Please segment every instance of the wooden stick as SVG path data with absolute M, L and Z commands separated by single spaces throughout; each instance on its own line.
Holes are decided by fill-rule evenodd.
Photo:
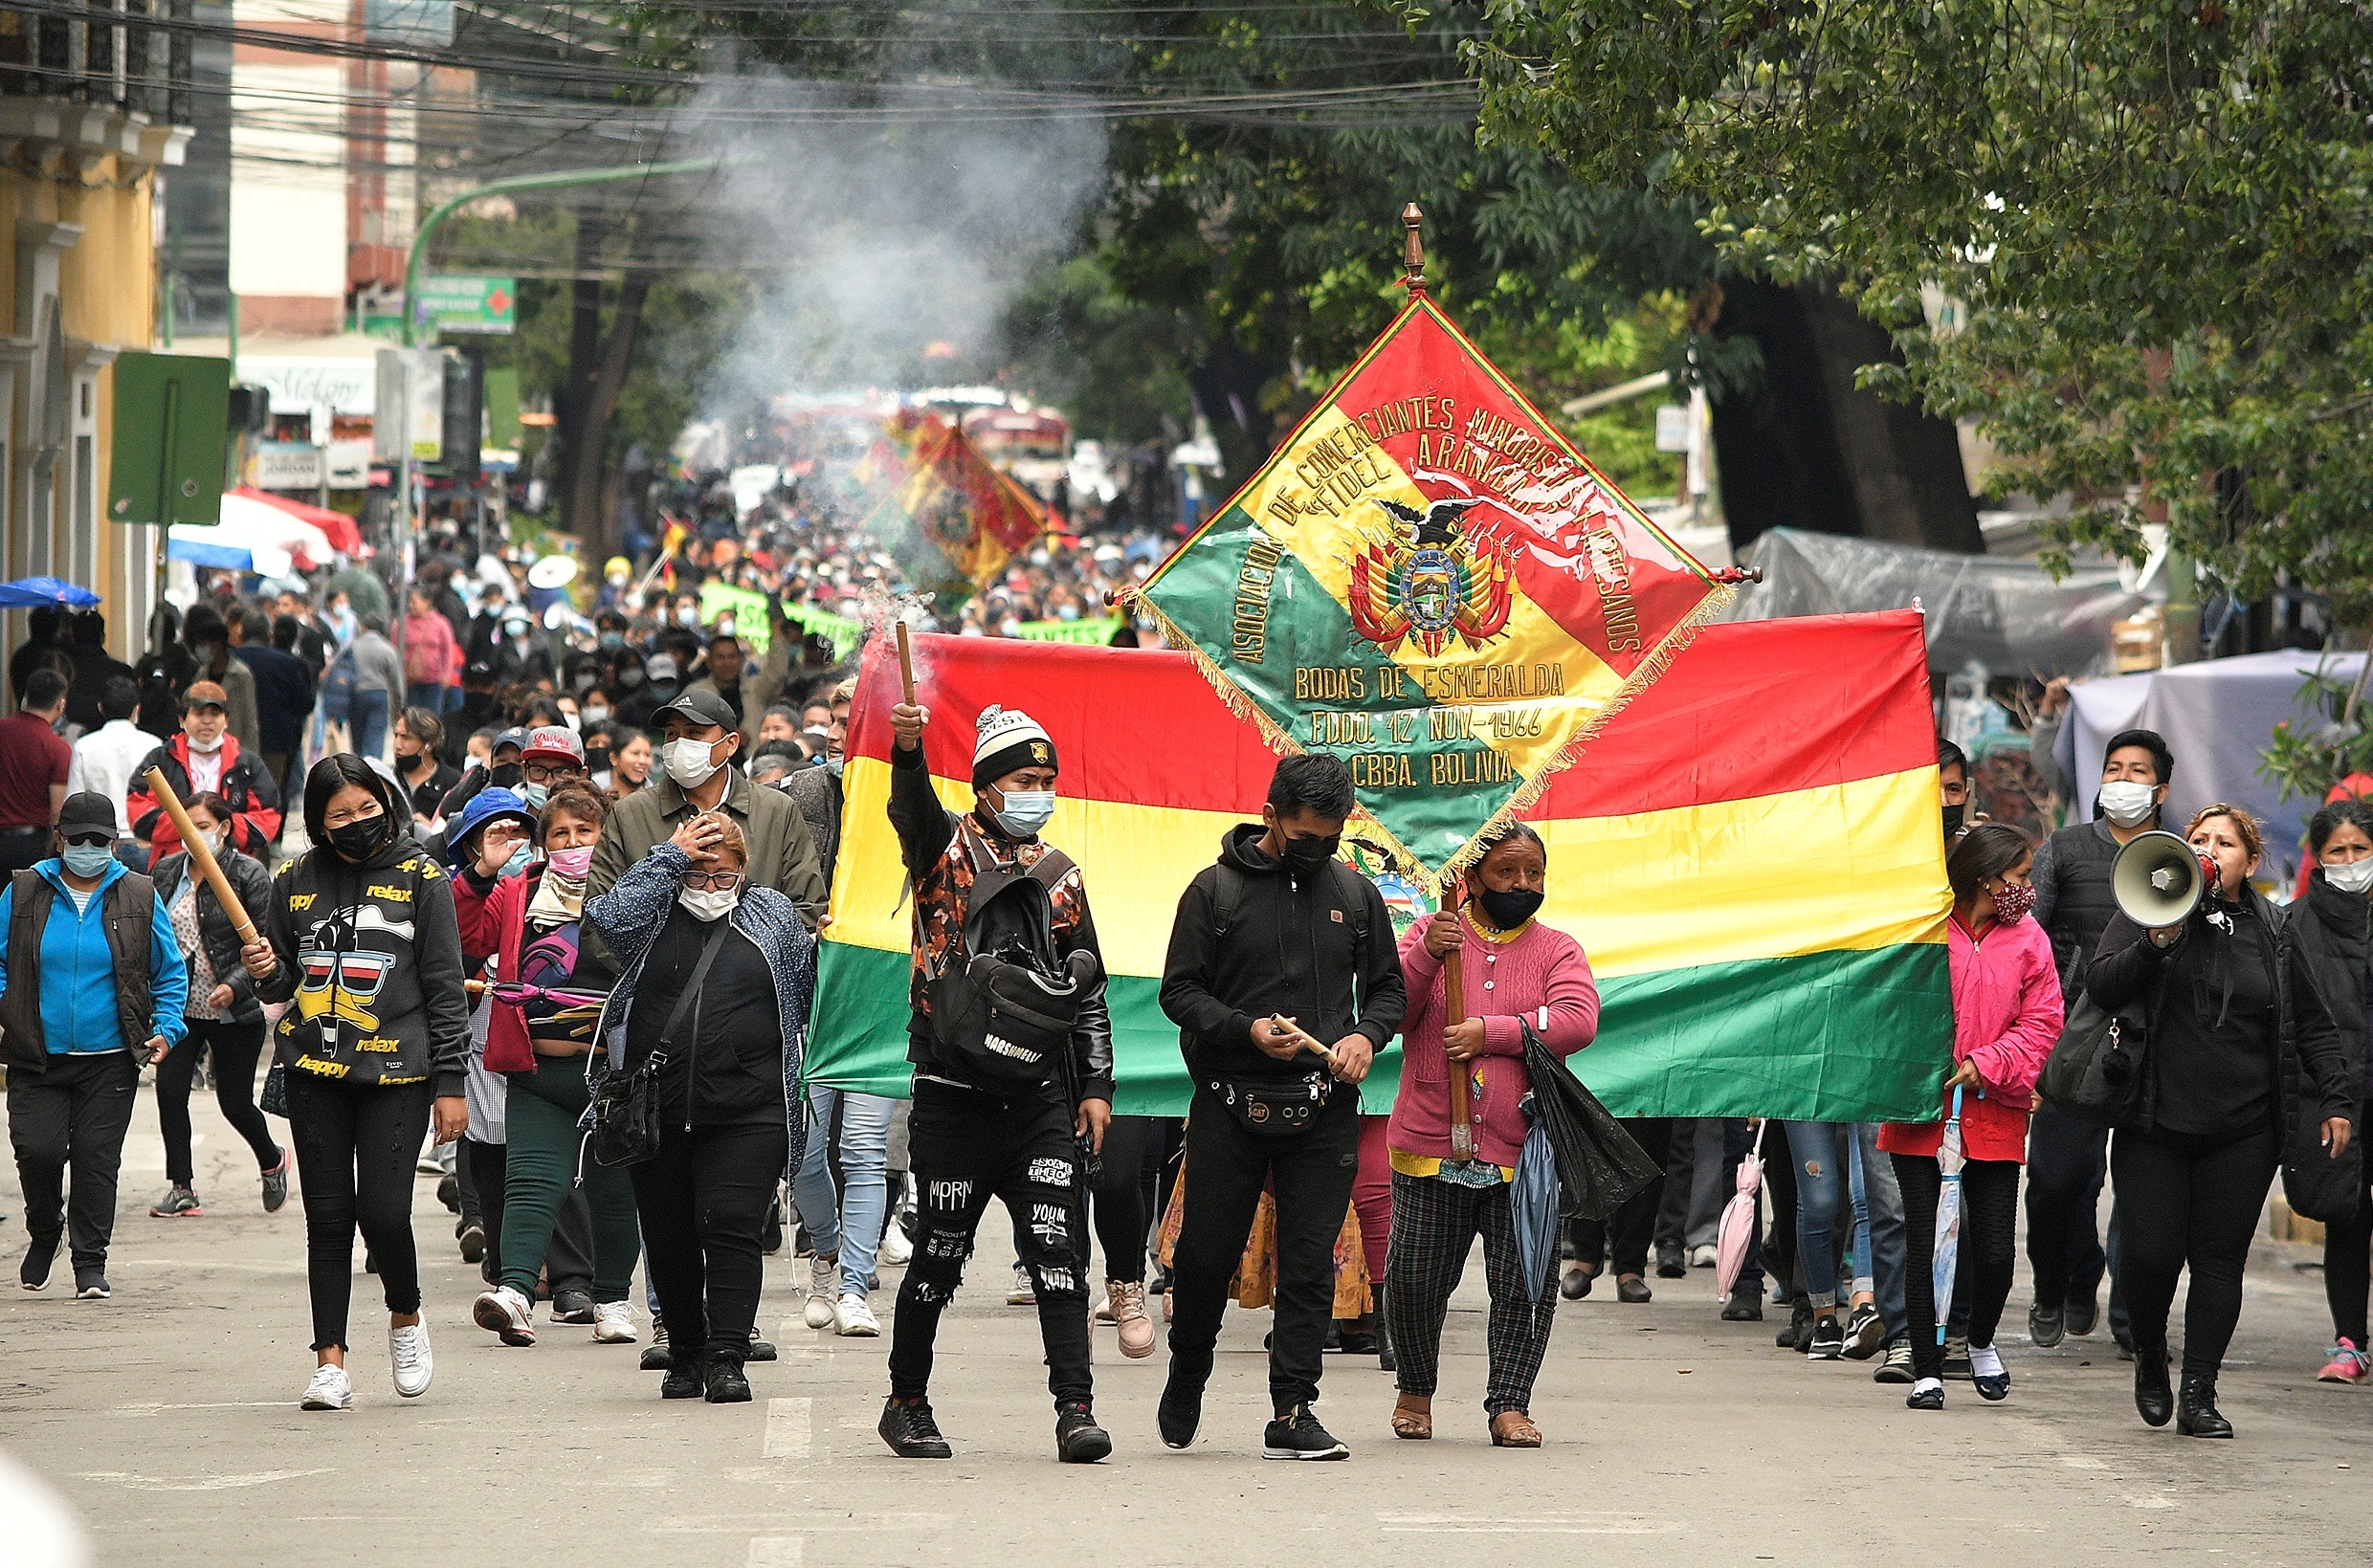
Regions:
M 916 680 L 912 657 L 909 628 L 902 619 L 896 622 L 896 637 L 903 687 L 903 702 L 910 707 L 916 705 Z
M 194 827 L 184 806 L 159 767 L 150 767 L 145 776 L 148 786 L 179 832 L 192 863 L 206 878 L 244 943 L 252 943 L 258 939 L 258 933 L 206 842 Z
M 1320 1056 L 1332 1068 L 1339 1065 L 1337 1057 L 1332 1049 L 1299 1027 L 1296 1022 L 1281 1015 L 1273 1014 L 1270 1023 L 1297 1041 L 1303 1049 Z
M 1450 1135 L 1453 1160 L 1463 1163 L 1475 1159 L 1469 1064 L 1452 1059 L 1450 1066 L 1451 1120 Z M 1463 946 L 1447 956 L 1445 971 L 1445 1040 L 1449 1026 L 1465 1022 L 1467 1017 L 1463 988 Z M 1458 917 L 1459 896 L 1463 884 L 1453 886 L 1445 901 L 1445 911 Z

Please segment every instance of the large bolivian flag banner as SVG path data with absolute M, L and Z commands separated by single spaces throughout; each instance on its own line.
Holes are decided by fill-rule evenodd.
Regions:
M 1731 592 L 1660 531 L 1510 385 L 1421 291 L 1249 483 L 1125 602 L 1153 615 L 1174 646 L 1189 649 L 1230 707 L 1254 719 L 1276 750 L 1333 752 L 1349 766 L 1363 811 L 1427 880 L 1461 862 L 1496 818 L 1519 813 L 1626 703 L 1664 673 Z
M 1547 920 L 1584 942 L 1604 992 L 1602 1032 L 1576 1068 L 1610 1107 L 1625 1115 L 1767 1115 L 1818 1120 L 1933 1119 L 1951 1045 L 1941 818 L 1920 617 L 1911 612 L 1705 627 L 1694 653 L 1606 722 L 1586 767 L 1559 774 L 1523 811 L 1548 845 Z M 916 638 L 920 699 L 932 710 L 924 759 L 944 802 L 967 809 L 975 716 L 989 702 L 1024 709 L 1047 727 L 1061 759 L 1057 810 L 1043 834 L 1081 864 L 1109 973 L 1121 1114 L 1184 1114 L 1189 1094 L 1174 1028 L 1157 1005 L 1161 973 L 1178 898 L 1233 824 L 1256 819 L 1276 757 L 1179 653 L 935 636 Z M 849 736 L 843 825 L 807 1071 L 812 1082 L 904 1097 L 911 907 L 886 810 L 897 664 L 876 640 L 866 651 Z M 1362 1094 L 1371 1115 L 1390 1109 L 1398 1053 L 1383 1059 Z M 1386 884 L 1398 917 L 1423 912 L 1416 890 Z

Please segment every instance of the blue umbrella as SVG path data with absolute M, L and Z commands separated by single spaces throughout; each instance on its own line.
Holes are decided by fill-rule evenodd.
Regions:
M 1531 1125 L 1520 1148 L 1511 1198 L 1512 1226 L 1528 1301 L 1537 1299 L 1545 1285 L 1557 1256 L 1557 1228 L 1560 1202 L 1560 1186 L 1554 1153 L 1534 1094 L 1527 1093 L 1521 1106 Z
M 1962 1119 L 1963 1088 L 1954 1088 L 1951 1115 L 1942 1133 L 1938 1159 L 1941 1182 L 1935 1231 L 1933 1283 L 1938 1343 L 1944 1344 L 1957 1270 L 1962 1217 L 1963 1179 L 1964 1157 Z
M 0 585 L 0 608 L 26 608 L 55 605 L 77 607 L 88 607 L 100 604 L 100 596 L 86 588 L 51 576 L 35 576 Z

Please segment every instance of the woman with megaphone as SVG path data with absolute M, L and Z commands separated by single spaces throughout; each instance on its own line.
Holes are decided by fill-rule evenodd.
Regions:
M 2248 882 L 2264 849 L 2257 825 L 2242 807 L 2217 803 L 2193 817 L 2184 839 L 2199 855 L 2206 887 L 2179 922 L 2145 929 L 2124 909 L 2110 921 L 2087 976 L 2090 998 L 2105 1010 L 2142 1016 L 2140 1094 L 2112 1139 L 2112 1168 L 2120 1203 L 2120 1283 L 2133 1319 L 2137 1411 L 2154 1427 L 2173 1419 L 2185 1436 L 2230 1438 L 2234 1428 L 2216 1407 L 2217 1373 L 2238 1319 L 2248 1248 L 2284 1144 L 2286 1074 L 2295 1068 L 2317 1113 L 2326 1157 L 2339 1158 L 2350 1141 L 2359 1086 L 2348 1082 L 2346 1056 L 2294 925 Z M 2178 1276 L 2190 1269 L 2180 1391 L 2170 1391 L 2166 1330 Z

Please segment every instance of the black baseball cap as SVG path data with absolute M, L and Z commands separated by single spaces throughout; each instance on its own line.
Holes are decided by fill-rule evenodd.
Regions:
M 71 841 L 80 836 L 102 835 L 111 842 L 119 835 L 118 815 L 113 801 L 103 793 L 86 790 L 70 795 L 63 803 L 55 828 L 61 838 Z
M 719 693 L 696 688 L 685 693 L 657 711 L 654 718 L 654 724 L 663 724 L 668 714 L 680 714 L 697 726 L 718 726 L 729 732 L 738 732 L 741 721 L 731 707 Z

